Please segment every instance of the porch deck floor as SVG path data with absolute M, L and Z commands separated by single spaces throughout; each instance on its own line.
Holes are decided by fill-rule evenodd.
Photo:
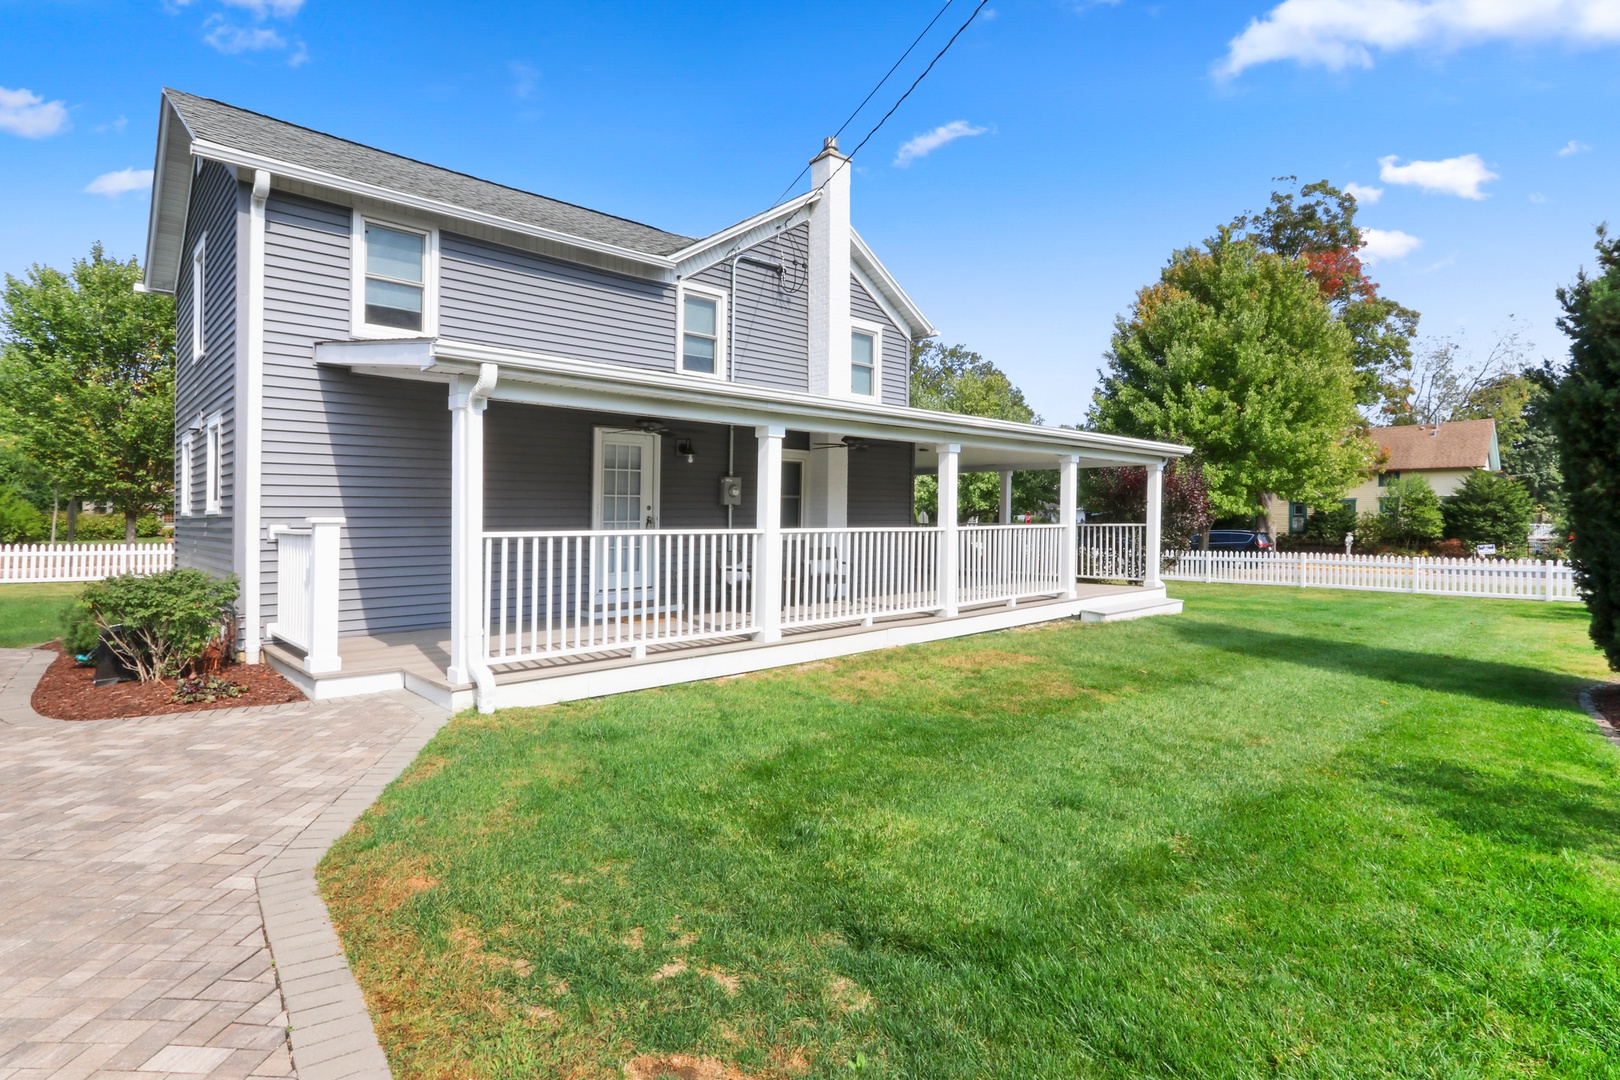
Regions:
M 445 673 L 449 663 L 449 628 L 445 627 L 413 631 L 341 637 L 338 642 L 342 676 L 402 672 L 443 689 L 460 690 L 468 687 L 449 683 Z M 526 681 L 551 675 L 615 667 L 631 661 L 631 649 L 623 648 L 494 666 L 496 684 Z M 664 655 L 689 656 L 763 647 L 760 643 L 745 635 L 693 644 L 680 642 L 648 645 L 648 659 Z M 854 622 L 827 626 L 783 628 L 783 640 L 803 640 L 870 633 L 871 628 Z M 1077 586 L 1077 599 L 1091 599 L 1143 591 L 1140 586 L 1081 583 Z M 917 622 L 939 621 L 937 615 L 915 614 L 876 620 L 878 626 L 889 627 Z M 1003 601 L 962 607 L 958 619 L 1004 607 Z M 1052 597 L 1019 601 L 1019 608 L 1033 609 L 1067 602 Z

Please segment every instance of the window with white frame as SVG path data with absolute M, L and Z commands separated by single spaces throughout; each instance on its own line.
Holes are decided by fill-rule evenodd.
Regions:
M 359 262 L 363 271 L 359 284 L 360 298 L 357 314 L 364 327 L 391 332 L 422 333 L 428 331 L 429 292 L 428 279 L 430 264 L 431 234 L 362 219 L 359 235 L 363 252 Z
M 216 414 L 208 420 L 205 431 L 205 514 L 215 515 L 222 512 L 222 419 Z
M 678 317 L 678 367 L 683 372 L 722 378 L 726 372 L 724 328 L 725 320 L 725 299 L 723 293 L 702 291 L 688 287 L 682 289 Z
M 863 328 L 857 328 L 852 332 L 851 347 L 851 393 L 862 396 L 875 396 L 877 384 L 877 365 L 879 338 L 877 333 Z
M 195 363 L 206 354 L 206 326 L 205 322 L 206 306 L 206 233 L 196 243 L 192 257 L 191 318 L 192 358 Z
M 193 515 L 193 485 L 194 451 L 192 434 L 188 431 L 181 436 L 177 456 L 179 460 L 178 497 L 176 511 L 179 516 L 187 517 Z

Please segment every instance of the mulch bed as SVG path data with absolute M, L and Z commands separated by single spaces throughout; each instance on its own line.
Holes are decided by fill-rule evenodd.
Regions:
M 240 697 L 179 706 L 170 702 L 175 686 L 169 682 L 148 683 L 128 682 L 102 688 L 93 687 L 94 666 L 80 666 L 54 643 L 39 647 L 56 655 L 32 695 L 32 708 L 42 716 L 65 720 L 99 720 L 285 703 L 305 700 L 302 693 L 267 665 L 231 665 L 221 669 L 220 674 L 248 688 Z
M 1609 683 L 1592 691 L 1591 699 L 1598 712 L 1614 726 L 1620 729 L 1620 683 Z

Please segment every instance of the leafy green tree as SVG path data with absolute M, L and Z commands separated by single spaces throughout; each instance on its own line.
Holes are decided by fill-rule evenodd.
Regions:
M 1428 481 L 1420 475 L 1408 475 L 1389 480 L 1380 497 L 1380 515 L 1384 521 L 1384 534 L 1386 538 L 1407 542 L 1418 542 L 1440 539 L 1444 532 L 1444 519 L 1439 499 Z
M 1356 198 L 1323 180 L 1293 191 L 1274 191 L 1264 212 L 1239 216 L 1230 227 L 1233 234 L 1242 236 L 1264 251 L 1303 261 L 1334 316 L 1351 333 L 1353 362 L 1357 375 L 1357 404 L 1369 406 L 1401 401 L 1407 391 L 1412 365 L 1412 342 L 1420 314 L 1378 293 L 1379 286 L 1368 277 L 1358 254 L 1364 240 L 1355 222 Z M 1294 176 L 1275 178 L 1290 184 L 1298 182 Z
M 1523 484 L 1511 477 L 1475 469 L 1444 506 L 1445 536 L 1472 544 L 1489 543 L 1504 547 L 1519 548 L 1526 544 L 1533 512 L 1530 497 Z
M 1357 531 L 1357 512 L 1352 504 L 1341 501 L 1312 511 L 1307 518 L 1305 537 L 1314 543 L 1336 545 L 1342 544 L 1346 535 Z
M 1570 338 L 1570 363 L 1549 404 L 1559 446 L 1568 518 L 1572 531 L 1571 562 L 1592 618 L 1590 634 L 1613 668 L 1620 669 L 1620 239 L 1611 239 L 1601 226 L 1596 241 L 1599 275 L 1589 278 L 1583 269 L 1572 286 L 1557 290 L 1564 313 L 1558 325 Z
M 961 344 L 946 346 L 934 341 L 913 344 L 911 352 L 911 400 L 913 407 L 1034 424 L 1042 423 L 1019 389 L 992 362 Z M 991 473 L 963 473 L 959 479 L 958 518 L 994 519 L 1000 508 L 1000 475 Z M 1057 500 L 1057 473 L 1053 471 L 1015 471 L 1013 478 L 1013 509 L 1015 514 L 1042 513 Z M 924 476 L 916 479 L 915 509 L 937 517 L 938 490 L 936 478 Z
M 1263 512 L 1266 494 L 1322 506 L 1336 499 L 1371 466 L 1375 450 L 1361 434 L 1351 334 L 1333 315 L 1302 261 L 1263 251 L 1225 230 L 1207 249 L 1191 248 L 1175 253 L 1156 284 L 1139 291 L 1129 316 L 1117 318 L 1106 369 L 1088 420 L 1096 430 L 1189 443 L 1200 451 L 1213 512 L 1217 518 Z
M 1528 368 L 1519 374 L 1525 385 L 1525 401 L 1516 423 L 1508 427 L 1509 433 L 1505 438 L 1499 423 L 1502 471 L 1517 478 L 1524 484 L 1534 505 L 1562 518 L 1564 509 L 1563 486 L 1557 438 L 1553 425 L 1551 406 L 1560 376 L 1556 370 L 1544 365 L 1540 368 Z
M 124 515 L 126 538 L 133 541 L 141 512 L 164 508 L 172 498 L 173 455 L 174 323 L 172 298 L 133 291 L 141 273 L 135 259 L 124 262 L 108 258 L 98 243 L 87 259 L 75 261 L 71 274 L 35 265 L 22 280 L 7 274 L 0 315 L 0 423 L 19 447 L 63 492 L 111 503 Z

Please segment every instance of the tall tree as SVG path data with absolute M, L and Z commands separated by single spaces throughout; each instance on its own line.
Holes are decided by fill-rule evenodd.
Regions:
M 1189 443 L 1200 450 L 1213 511 L 1223 517 L 1263 512 L 1267 494 L 1320 506 L 1337 497 L 1370 467 L 1375 450 L 1361 434 L 1351 333 L 1335 318 L 1302 261 L 1265 251 L 1225 230 L 1205 249 L 1191 248 L 1175 253 L 1157 283 L 1140 291 L 1128 317 L 1117 318 L 1103 381 L 1095 396 L 1088 422 L 1098 430 Z
M 914 343 L 911 352 L 911 402 L 914 407 L 1039 425 L 1041 419 L 1028 404 L 1023 394 L 995 364 L 965 346 L 930 342 Z M 1000 482 L 998 474 L 964 473 L 959 480 L 958 517 L 992 518 L 1000 511 Z M 1057 476 L 1055 471 L 1018 471 L 1013 475 L 1013 509 L 1016 514 L 1040 513 L 1057 500 Z M 917 510 L 937 517 L 937 479 L 925 476 L 916 480 L 915 503 Z
M 126 538 L 133 541 L 140 513 L 165 508 L 172 498 L 173 456 L 174 323 L 172 298 L 133 291 L 141 273 L 136 262 L 108 258 L 98 243 L 86 259 L 75 261 L 70 274 L 35 265 L 22 280 L 7 274 L 0 314 L 0 418 L 21 449 L 65 492 L 110 503 L 125 516 Z
M 1559 460 L 1558 443 L 1551 414 L 1552 400 L 1562 374 L 1548 365 L 1538 368 L 1526 368 L 1519 375 L 1525 385 L 1525 399 L 1517 424 L 1512 427 L 1507 438 L 1501 437 L 1501 461 L 1504 472 L 1517 478 L 1523 483 L 1534 505 L 1561 518 L 1564 508 L 1563 483 Z
M 1378 284 L 1369 278 L 1359 254 L 1365 239 L 1354 221 L 1358 206 L 1355 197 L 1324 180 L 1305 185 L 1297 194 L 1290 190 L 1274 191 L 1264 212 L 1241 215 L 1230 226 L 1233 233 L 1253 242 L 1260 250 L 1303 261 L 1334 315 L 1350 333 L 1353 344 L 1353 361 L 1358 377 L 1357 389 L 1358 405 L 1383 406 L 1403 399 L 1412 365 L 1412 342 L 1420 314 L 1380 294 Z M 1297 183 L 1296 176 L 1276 177 L 1277 182 Z
M 1612 669 L 1620 669 L 1620 239 L 1610 238 L 1605 228 L 1599 227 L 1596 246 L 1599 273 L 1593 278 L 1581 270 L 1574 284 L 1556 293 L 1564 311 L 1558 325 L 1570 338 L 1570 365 L 1551 398 L 1550 411 L 1558 438 L 1568 517 L 1573 536 L 1570 551 L 1577 582 L 1591 613 L 1590 635 L 1606 656 Z
M 1411 378 L 1402 398 L 1387 402 L 1383 411 L 1391 424 L 1439 424 L 1457 420 L 1488 418 L 1497 419 L 1499 437 L 1509 441 L 1517 435 L 1517 424 L 1529 392 L 1522 376 L 1530 347 L 1518 329 L 1511 324 L 1500 332 L 1482 360 L 1472 359 L 1464 336 L 1436 339 L 1413 360 Z

